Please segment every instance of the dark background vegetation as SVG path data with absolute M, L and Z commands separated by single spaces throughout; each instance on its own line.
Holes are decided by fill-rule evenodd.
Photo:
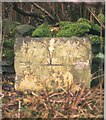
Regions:
M 78 18 L 85 18 L 91 21 L 93 21 L 97 23 L 97 19 L 96 21 L 94 17 L 93 18 L 91 11 L 90 13 L 89 9 L 93 11 L 94 14 L 97 15 L 101 13 L 102 11 L 103 15 L 105 11 L 104 2 L 90 3 L 78 2 L 80 3 L 68 2 L 69 3 L 61 2 L 43 2 L 39 2 L 35 3 L 3 3 L 3 15 L 2 13 L 3 19 L 8 19 L 19 22 L 23 24 L 30 24 L 34 26 L 38 26 L 37 25 L 42 23 L 47 22 L 52 24 L 61 21 L 69 21 L 74 22 L 78 20 Z

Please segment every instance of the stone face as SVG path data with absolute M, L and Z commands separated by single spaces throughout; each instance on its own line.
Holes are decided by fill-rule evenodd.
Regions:
M 62 88 L 67 89 L 68 85 L 77 85 L 80 87 L 87 81 L 86 87 L 90 87 L 90 79 L 91 75 L 90 70 L 91 70 L 90 66 L 91 62 L 91 45 L 89 39 L 87 38 L 74 37 L 68 38 L 33 38 L 28 37 L 24 38 L 17 38 L 16 40 L 14 50 L 15 48 L 15 60 L 14 62 L 16 74 L 16 81 L 15 86 L 17 90 L 33 90 L 37 92 L 40 92 L 46 89 L 50 90 L 55 91 L 62 89 Z

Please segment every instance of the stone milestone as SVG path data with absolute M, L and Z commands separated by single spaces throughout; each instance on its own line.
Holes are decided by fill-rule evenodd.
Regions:
M 87 88 L 91 87 L 90 86 L 91 72 L 91 66 L 90 68 L 91 62 L 91 44 L 89 39 L 85 37 L 81 37 L 61 38 L 39 38 L 23 37 L 21 38 L 16 38 L 15 44 L 14 46 L 15 54 L 15 58 L 14 63 L 16 75 L 15 80 L 15 86 L 16 90 L 25 91 L 23 90 L 28 90 L 35 91 L 38 93 L 47 89 L 49 91 L 58 91 L 63 89 L 66 90 L 68 86 L 72 86 L 69 88 L 73 90 L 74 91 L 78 91 L 85 83 Z

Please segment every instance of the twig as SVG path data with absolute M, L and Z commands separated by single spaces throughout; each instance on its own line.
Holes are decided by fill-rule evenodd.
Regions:
M 0 92 L 0 98 L 1 100 L 4 96 L 5 95 Z
M 104 74 L 97 76 L 92 78 L 91 80 L 93 80 L 97 78 L 100 78 L 104 76 Z
M 33 5 L 31 5 L 30 13 L 31 12 L 33 12 Z M 31 17 L 29 17 L 28 23 L 29 25 L 31 21 Z
M 96 108 L 98 107 L 94 105 L 93 107 L 99 112 L 101 111 Z
M 42 11 L 46 14 L 53 20 L 55 20 L 55 18 L 46 10 L 40 6 L 36 3 L 32 3 L 33 5 Z
M 61 3 L 61 6 L 63 18 L 63 21 L 65 16 L 64 10 L 65 12 L 64 7 L 64 3 Z
M 32 95 L 33 95 L 37 97 L 39 96 L 35 93 L 33 91 L 32 93 L 31 91 Z
M 78 96 L 76 101 L 75 102 L 74 108 L 76 108 L 78 105 L 80 101 L 86 87 L 88 81 L 86 80 L 80 92 L 79 96 Z
M 42 21 L 43 19 L 44 18 L 38 15 L 34 12 L 32 12 L 26 11 L 18 7 L 17 3 L 13 3 L 13 9 L 19 13 L 25 16 L 35 17 L 36 18 L 40 18 L 38 19 Z
M 92 74 L 93 77 L 96 73 L 97 73 L 101 71 L 103 69 L 101 69 L 97 71 Z
M 103 75 L 103 71 L 104 70 L 100 71 L 100 77 L 101 75 L 100 80 L 100 109 L 102 112 L 102 98 L 103 92 L 102 88 L 103 82 L 102 73 Z M 101 63 L 99 67 L 99 69 L 103 69 L 101 68 L 102 66 L 102 60 Z
M 101 23 L 98 18 L 98 16 L 93 13 L 93 11 L 88 8 L 88 10 L 94 17 L 105 30 L 105 26 L 102 24 Z
M 61 20 L 58 14 L 56 15 L 58 19 L 58 21 L 62 21 Z
M 102 42 L 103 44 L 102 37 L 102 23 L 103 25 L 102 20 L 100 20 L 101 25 L 100 23 L 101 27 L 100 25 L 100 49 L 102 53 L 102 46 L 103 48 Z M 101 13 L 102 15 L 102 10 Z
M 56 14 L 55 9 L 55 3 L 51 3 L 50 6 L 52 10 L 54 15 Z
M 44 106 L 46 110 L 48 110 L 48 106 L 44 101 Z
M 63 95 L 65 93 L 55 93 L 51 95 L 50 94 L 49 98 L 60 95 Z
M 55 112 L 60 115 L 64 118 L 66 118 L 68 117 L 64 115 L 58 111 Z
M 80 108 L 82 107 L 78 107 L 79 114 L 83 113 L 81 114 L 85 115 L 84 111 L 82 111 L 84 110 Z
M 75 119 L 80 117 L 79 113 L 78 115 L 73 114 L 75 115 L 70 115 L 70 118 L 72 119 L 76 118 Z
M 89 103 L 88 106 L 90 110 L 93 110 L 91 106 L 91 103 Z
M 21 101 L 19 100 L 18 112 L 18 113 L 17 117 L 20 118 L 21 118 Z

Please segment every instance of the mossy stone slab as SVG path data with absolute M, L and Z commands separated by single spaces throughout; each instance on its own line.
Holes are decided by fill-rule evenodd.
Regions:
M 90 87 L 91 71 L 90 64 L 91 66 L 91 44 L 89 39 L 85 37 L 81 37 L 61 38 L 35 38 L 27 37 L 25 38 L 21 37 L 23 38 L 18 38 L 16 39 L 14 48 L 15 52 L 15 61 L 14 61 L 16 76 L 16 80 L 15 87 L 16 89 L 21 91 L 28 90 L 36 91 L 38 93 L 46 89 L 50 90 L 51 91 L 56 91 L 61 89 L 62 88 L 67 89 L 68 84 L 69 85 L 78 85 L 80 88 L 86 81 L 86 87 L 88 88 Z

